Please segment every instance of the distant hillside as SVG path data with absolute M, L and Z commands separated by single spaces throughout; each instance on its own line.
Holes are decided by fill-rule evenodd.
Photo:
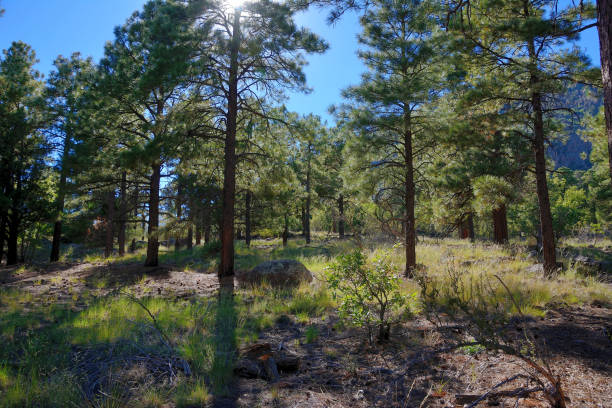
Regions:
M 591 143 L 583 141 L 580 136 L 581 122 L 585 114 L 595 115 L 604 101 L 599 93 L 595 94 L 592 89 L 582 85 L 576 85 L 568 90 L 565 96 L 562 97 L 564 101 L 563 106 L 572 106 L 576 112 L 574 115 L 568 114 L 564 115 L 562 119 L 566 126 L 564 132 L 560 140 L 554 141 L 548 151 L 549 157 L 555 161 L 555 168 L 563 167 L 567 167 L 574 170 L 585 170 L 590 168 L 591 164 L 588 158 L 591 148 Z

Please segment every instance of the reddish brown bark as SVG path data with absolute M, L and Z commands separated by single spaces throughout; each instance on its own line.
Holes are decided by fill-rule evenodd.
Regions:
M 196 246 L 199 245 L 201 245 L 202 235 L 202 227 L 201 223 L 199 219 L 197 219 L 197 223 L 195 231 L 195 241 Z
M 310 217 L 311 219 L 311 173 L 310 160 L 309 158 L 306 177 L 306 198 L 304 220 L 304 228 L 305 238 L 306 244 L 310 244 L 311 242 Z
M 189 226 L 187 236 L 187 240 L 186 245 L 187 243 L 187 249 L 190 250 L 193 248 L 193 226 Z
M 404 117 L 404 141 L 405 187 L 404 195 L 406 216 L 405 221 L 405 255 L 406 259 L 405 268 L 405 276 L 411 277 L 416 267 L 416 239 L 415 216 L 414 210 L 415 204 L 414 166 L 413 161 L 413 152 L 410 111 L 405 110 Z
M 240 42 L 240 9 L 235 9 L 230 55 L 230 65 L 226 122 L 224 177 L 221 235 L 221 252 L 219 272 L 219 278 L 234 276 L 234 237 L 235 193 L 236 149 L 236 140 L 238 105 L 238 54 Z
M 125 255 L 126 235 L 126 228 L 128 212 L 127 207 L 127 173 L 124 171 L 122 174 L 120 189 L 120 215 L 119 220 L 118 243 L 118 254 L 120 257 Z
M 540 224 L 542 239 L 543 266 L 546 275 L 551 275 L 557 268 L 554 233 L 548 188 L 547 184 L 546 163 L 542 114 L 541 96 L 535 92 L 532 97 L 535 118 L 534 123 L 534 142 L 536 187 L 539 206 Z
M 604 107 L 608 145 L 609 161 L 609 168 L 611 183 L 612 186 L 612 44 L 612 1 L 608 0 L 597 0 L 597 7 L 598 29 L 600 48 L 600 54 L 602 78 L 603 85 Z
M 175 202 L 176 208 L 176 212 L 177 222 L 179 225 L 179 233 L 176 234 L 175 239 L 174 247 L 175 251 L 179 251 L 181 246 L 181 242 L 180 225 L 182 221 L 182 184 L 179 182 L 177 189 L 176 204 Z
M 338 231 L 339 239 L 344 239 L 345 235 L 345 229 L 344 208 L 344 197 L 341 193 L 338 199 L 338 209 L 339 213 L 338 226 Z
M 284 227 L 282 235 L 282 243 L 283 247 L 286 247 L 288 243 L 289 227 L 288 220 L 288 216 L 289 215 L 285 214 L 284 219 Z
M 508 234 L 507 217 L 507 213 L 505 205 L 503 205 L 493 211 L 494 237 L 494 241 L 499 244 L 503 244 L 508 242 Z
M 112 190 L 107 193 L 106 204 L 106 223 L 105 242 L 105 246 L 104 257 L 107 258 L 112 255 L 114 240 L 114 218 L 115 196 L 115 192 L 116 191 Z
M 158 262 L 159 239 L 157 235 L 159 224 L 159 193 L 161 174 L 161 164 L 154 164 L 152 167 L 152 174 L 150 179 L 149 208 L 148 236 L 147 255 L 145 266 L 158 266 L 159 260 Z

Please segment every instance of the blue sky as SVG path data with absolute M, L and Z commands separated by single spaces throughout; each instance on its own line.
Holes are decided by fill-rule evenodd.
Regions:
M 0 0 L 1 6 L 6 10 L 4 15 L 0 20 L 0 49 L 7 49 L 13 41 L 20 40 L 32 45 L 40 61 L 37 67 L 45 76 L 50 70 L 54 59 L 61 54 L 66 56 L 77 51 L 86 56 L 91 56 L 97 61 L 102 55 L 105 42 L 112 39 L 114 27 L 123 23 L 133 12 L 141 7 L 145 0 Z M 310 64 L 305 70 L 309 86 L 314 90 L 309 94 L 290 94 L 287 104 L 288 109 L 304 114 L 315 113 L 332 122 L 333 120 L 327 112 L 329 106 L 340 101 L 340 91 L 349 85 L 358 83 L 363 66 L 355 54 L 358 46 L 356 37 L 359 30 L 358 17 L 354 14 L 349 14 L 333 26 L 329 26 L 326 21 L 327 11 L 314 9 L 297 16 L 298 23 L 307 27 L 327 40 L 331 47 L 324 55 L 315 55 L 308 58 Z M 599 66 L 599 50 L 596 30 L 592 29 L 582 35 L 579 45 L 584 49 L 595 65 Z

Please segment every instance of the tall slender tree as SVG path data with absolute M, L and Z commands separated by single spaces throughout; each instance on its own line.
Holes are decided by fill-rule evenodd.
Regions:
M 555 238 L 547 180 L 546 148 L 551 136 L 556 112 L 568 108 L 557 95 L 563 91 L 566 84 L 573 81 L 593 81 L 593 71 L 589 69 L 586 57 L 577 49 L 569 44 L 583 28 L 584 20 L 580 7 L 571 5 L 561 9 L 554 0 L 508 0 L 492 3 L 484 0 L 450 4 L 453 13 L 449 21 L 449 30 L 457 35 L 458 43 L 465 47 L 461 51 L 478 66 L 477 71 L 488 73 L 484 75 L 476 74 L 472 77 L 474 82 L 473 97 L 484 101 L 496 100 L 501 101 L 504 110 L 513 110 L 516 115 L 515 132 L 520 132 L 533 151 L 544 264 L 545 274 L 552 274 L 557 268 L 555 245 Z
M 0 173 L 2 177 L 0 183 L 0 255 L 3 251 L 5 240 L 7 244 L 7 265 L 15 264 L 19 261 L 18 250 L 18 241 L 24 230 L 24 222 L 28 216 L 43 219 L 47 216 L 45 212 L 48 207 L 44 205 L 46 197 L 41 191 L 45 166 L 44 160 L 48 150 L 48 145 L 40 130 L 46 125 L 42 113 L 42 86 L 39 73 L 33 68 L 37 61 L 35 53 L 30 46 L 22 42 L 15 42 L 4 52 L 0 62 Z
M 433 11 L 432 4 L 424 1 L 399 2 L 391 0 L 372 1 L 361 20 L 364 31 L 359 40 L 366 48 L 359 54 L 368 68 L 360 86 L 349 88 L 344 95 L 358 104 L 358 108 L 352 111 L 352 123 L 359 131 L 360 145 L 365 151 L 360 154 L 372 160 L 365 166 L 387 173 L 387 183 L 378 185 L 378 198 L 401 203 L 401 209 L 391 217 L 401 220 L 406 259 L 405 274 L 410 277 L 416 266 L 416 220 L 415 216 L 416 176 L 415 161 L 430 144 L 428 124 L 431 120 L 431 114 L 427 108 L 436 96 L 440 78 L 440 50 L 433 47 L 435 23 L 431 16 Z
M 221 230 L 221 255 L 219 277 L 234 276 L 234 238 L 236 179 L 236 138 L 238 129 L 243 128 L 242 121 L 246 120 L 247 115 L 239 115 L 242 111 L 261 116 L 267 116 L 263 101 L 267 99 L 278 100 L 284 89 L 305 90 L 305 77 L 301 69 L 305 63 L 301 53 L 322 52 L 326 49 L 326 44 L 307 29 L 297 27 L 293 19 L 295 10 L 288 5 L 268 0 L 261 0 L 247 3 L 242 7 L 232 9 L 222 2 L 213 3 L 213 8 L 203 10 L 202 22 L 215 26 L 214 35 L 204 40 L 202 46 L 206 59 L 212 55 L 212 62 L 204 72 L 202 83 L 205 99 L 211 101 L 221 119 L 220 128 L 223 134 L 224 150 L 223 212 Z
M 146 3 L 142 11 L 134 13 L 124 26 L 115 29 L 115 41 L 106 45 L 105 55 L 100 64 L 101 74 L 100 91 L 114 101 L 108 112 L 114 119 L 116 130 L 121 131 L 124 138 L 121 142 L 127 149 L 125 157 L 131 160 L 138 160 L 149 167 L 148 238 L 146 266 L 158 266 L 160 185 L 162 176 L 162 168 L 174 157 L 182 142 L 193 132 L 199 131 L 199 125 L 196 121 L 191 129 L 186 129 L 174 122 L 181 110 L 191 106 L 187 88 L 191 84 L 190 80 L 195 73 L 194 64 L 198 36 L 194 33 L 193 24 L 195 20 L 194 8 L 177 1 L 152 0 Z
M 608 144 L 609 171 L 611 187 L 612 189 L 612 1 L 608 0 L 597 0 L 597 25 L 599 40 L 600 51 L 601 71 L 603 87 L 604 105 L 604 111 Z
M 53 234 L 50 261 L 54 262 L 59 260 L 61 238 L 62 234 L 62 221 L 68 185 L 68 176 L 70 172 L 70 158 L 73 153 L 73 146 L 76 133 L 86 131 L 86 124 L 78 119 L 83 116 L 85 89 L 92 84 L 94 67 L 91 59 L 83 59 L 76 53 L 69 58 L 59 56 L 54 63 L 55 69 L 50 75 L 46 89 L 47 103 L 51 117 L 48 129 L 58 158 L 56 168 L 59 175 L 56 198 L 56 211 Z

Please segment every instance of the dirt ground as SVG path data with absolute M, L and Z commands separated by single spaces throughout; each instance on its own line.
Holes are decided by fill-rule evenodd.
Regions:
M 304 335 L 301 328 L 296 324 L 280 325 L 263 335 L 261 341 L 277 345 L 281 343 L 301 356 L 303 364 L 298 373 L 282 376 L 277 386 L 262 380 L 239 379 L 234 403 L 226 406 L 253 407 L 458 407 L 464 405 L 456 403 L 455 394 L 482 394 L 509 377 L 525 372 L 524 364 L 514 357 L 501 353 L 478 352 L 474 356 L 460 350 L 441 352 L 447 348 L 444 338 L 427 320 L 416 320 L 394 332 L 391 343 L 384 346 L 369 346 L 362 333 L 354 331 L 336 333 L 333 329 L 333 321 L 320 325 L 320 337 L 313 343 L 293 346 Z M 551 311 L 547 317 L 528 323 L 536 337 L 546 343 L 549 363 L 560 377 L 571 407 L 612 407 L 612 341 L 609 334 L 612 329 L 612 315 L 611 310 L 589 307 Z M 478 405 L 482 407 L 492 405 L 503 407 L 549 407 L 540 394 L 533 398 L 519 399 L 502 399 Z M 500 389 L 514 388 L 525 385 L 525 381 L 516 381 L 513 386 Z
M 304 342 L 306 326 L 290 318 L 281 320 L 272 328 L 261 334 L 259 341 L 289 350 L 300 357 L 300 366 L 297 372 L 289 374 L 281 373 L 280 381 L 272 383 L 263 379 L 237 378 L 231 398 L 216 398 L 212 405 L 222 407 L 352 407 L 457 407 L 456 394 L 480 394 L 513 375 L 524 373 L 525 367 L 517 358 L 505 354 L 480 351 L 448 350 L 449 338 L 424 319 L 416 319 L 394 330 L 391 341 L 383 346 L 369 344 L 362 331 L 352 330 L 336 331 L 336 318 L 332 316 L 324 320 L 314 321 L 319 335 L 310 343 Z M 543 318 L 536 318 L 526 324 L 547 354 L 548 363 L 560 378 L 571 407 L 612 407 L 612 311 L 597 305 L 550 309 Z M 127 284 L 135 295 L 168 296 L 212 296 L 219 286 L 215 274 L 174 271 L 171 267 L 145 268 L 135 265 L 100 264 L 62 264 L 19 270 L 15 268 L 0 268 L 0 285 L 27 291 L 43 301 L 70 301 L 87 292 L 101 296 Z M 501 407 L 548 407 L 540 394 L 529 398 L 511 398 L 482 402 L 479 406 L 495 405 Z M 526 386 L 525 380 L 518 379 L 511 387 Z M 516 326 L 517 336 L 521 335 L 521 327 Z M 461 332 L 461 325 L 457 325 L 456 331 Z

